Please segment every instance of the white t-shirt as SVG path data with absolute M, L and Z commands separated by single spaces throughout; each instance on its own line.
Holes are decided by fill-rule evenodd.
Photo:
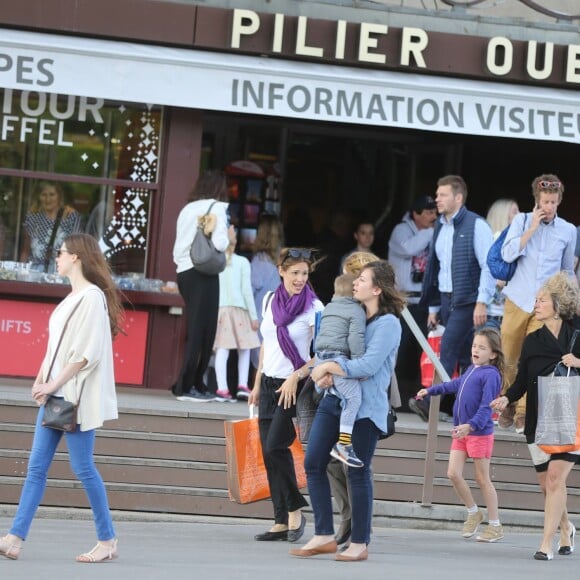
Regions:
M 263 339 L 263 346 L 264 350 L 262 368 L 262 373 L 270 377 L 285 379 L 295 370 L 291 362 L 283 353 L 278 343 L 276 327 L 274 323 L 271 305 L 274 294 L 266 294 L 263 305 L 269 300 L 267 308 L 263 314 L 263 318 L 260 328 Z M 301 358 L 305 361 L 311 360 L 310 349 L 315 321 L 315 312 L 323 310 L 324 306 L 320 300 L 315 300 L 310 308 L 293 320 L 288 326 L 289 336 L 296 346 Z

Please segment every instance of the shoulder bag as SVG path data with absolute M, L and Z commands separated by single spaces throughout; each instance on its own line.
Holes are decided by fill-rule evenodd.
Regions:
M 502 256 L 501 251 L 510 226 L 508 225 L 500 234 L 489 249 L 486 261 L 491 274 L 495 279 L 507 282 L 512 278 L 516 270 L 519 258 L 511 262 L 506 262 Z M 522 234 L 525 232 L 527 219 L 527 215 L 525 215 Z
M 225 252 L 221 252 L 216 249 L 211 238 L 211 233 L 207 234 L 204 230 L 204 226 L 212 208 L 217 201 L 213 201 L 205 214 L 198 219 L 198 226 L 192 243 L 190 249 L 190 258 L 196 270 L 203 274 L 210 275 L 217 275 L 225 269 L 226 263 L 226 257 Z
M 538 419 L 535 436 L 535 442 L 544 452 L 549 454 L 570 452 L 580 450 L 580 377 L 575 370 L 558 363 L 550 376 L 538 376 Z M 579 331 L 574 331 L 571 341 L 569 353 L 572 351 Z M 563 368 L 567 369 L 567 373 L 563 375 Z
M 60 397 L 49 395 L 44 405 L 44 414 L 42 422 L 43 426 L 66 432 L 71 432 L 75 430 L 77 426 L 77 412 L 84 387 L 84 381 L 76 403 L 69 402 Z M 75 306 L 68 317 L 65 324 L 48 371 L 46 377 L 49 379 L 65 332 L 70 320 L 82 301 L 82 297 Z

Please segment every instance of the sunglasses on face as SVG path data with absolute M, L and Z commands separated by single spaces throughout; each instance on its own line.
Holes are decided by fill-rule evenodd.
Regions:
M 563 184 L 559 181 L 553 181 L 543 180 L 538 183 L 539 188 L 542 190 L 557 190 L 561 189 L 562 185 Z
M 59 249 L 57 250 L 56 251 L 56 256 L 60 258 L 62 253 L 68 253 L 68 254 L 72 253 L 65 249 Z

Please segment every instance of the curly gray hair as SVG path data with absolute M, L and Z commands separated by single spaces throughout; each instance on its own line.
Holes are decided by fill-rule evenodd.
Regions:
M 545 284 L 541 287 L 540 292 L 550 296 L 553 303 L 554 309 L 562 319 L 570 320 L 577 312 L 579 301 L 579 290 L 568 274 L 561 272 L 547 280 Z

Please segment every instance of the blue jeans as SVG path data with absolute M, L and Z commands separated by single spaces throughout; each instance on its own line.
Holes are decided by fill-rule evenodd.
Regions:
M 334 535 L 333 514 L 330 487 L 326 469 L 330 459 L 330 451 L 338 439 L 341 410 L 340 399 L 333 395 L 326 395 L 322 400 L 316 413 L 309 438 L 305 460 L 308 488 L 315 519 L 315 534 L 320 535 Z M 371 470 L 371 462 L 378 440 L 379 430 L 370 419 L 366 418 L 355 421 L 352 437 L 352 442 L 355 453 L 364 463 L 364 468 L 347 468 L 351 492 L 352 525 L 351 542 L 368 544 L 370 540 L 373 500 L 373 490 Z
M 28 535 L 31 524 L 45 491 L 48 471 L 59 443 L 64 433 L 73 472 L 82 483 L 92 509 L 98 540 L 105 541 L 116 538 L 110 512 L 104 483 L 94 464 L 93 456 L 95 437 L 95 430 L 81 432 L 79 425 L 75 432 L 65 433 L 41 425 L 45 407 L 41 406 L 38 413 L 31 453 L 28 464 L 27 476 L 22 490 L 20 500 L 10 533 L 24 540 Z
M 441 352 L 440 359 L 442 365 L 450 376 L 452 376 L 458 363 L 459 363 L 460 369 L 467 368 L 471 362 L 471 347 L 473 339 L 473 313 L 475 304 L 471 304 L 458 307 L 451 307 L 451 298 L 446 294 L 441 294 L 441 309 L 440 314 L 441 322 L 445 329 L 441 343 Z

